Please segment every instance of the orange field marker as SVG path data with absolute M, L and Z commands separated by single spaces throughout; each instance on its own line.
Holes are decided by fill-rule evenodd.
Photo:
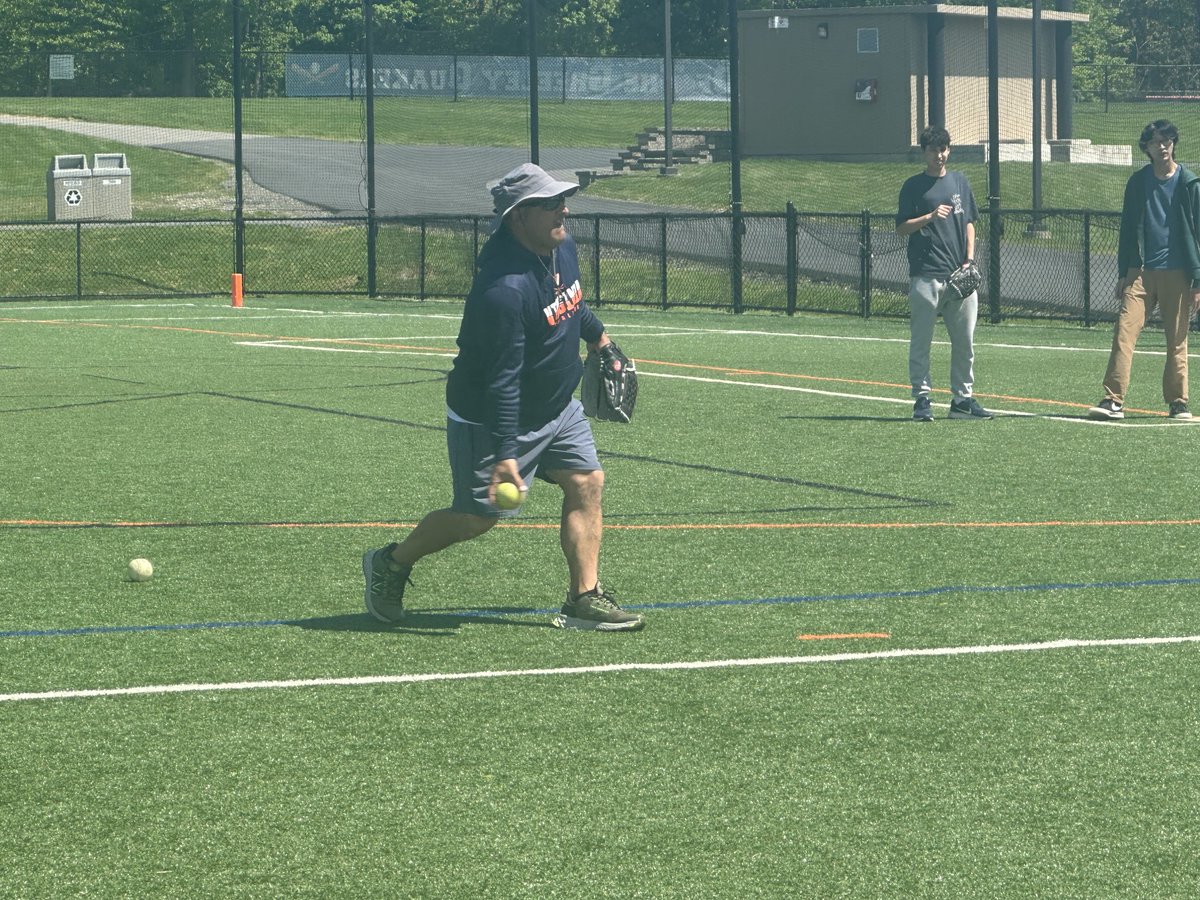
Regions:
M 243 274 L 236 272 L 232 274 L 232 305 L 235 309 L 243 307 Z
M 843 633 L 821 634 L 798 634 L 796 640 L 828 640 L 851 639 L 888 639 L 892 636 L 888 633 L 865 632 L 867 633 Z

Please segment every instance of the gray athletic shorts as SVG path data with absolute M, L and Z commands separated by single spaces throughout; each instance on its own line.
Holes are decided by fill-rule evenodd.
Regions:
M 519 435 L 516 457 L 522 479 L 530 490 L 539 470 L 601 471 L 592 431 L 578 399 L 573 399 L 557 418 L 539 429 Z M 509 517 L 517 515 L 521 509 L 501 510 L 486 500 L 495 459 L 491 434 L 486 426 L 447 417 L 447 441 L 454 493 L 451 510 L 489 517 Z

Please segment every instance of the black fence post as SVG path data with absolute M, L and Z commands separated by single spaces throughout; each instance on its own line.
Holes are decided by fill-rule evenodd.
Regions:
M 419 296 L 422 301 L 426 299 L 427 246 L 427 221 L 423 216 L 420 221 L 420 239 L 419 262 Z
M 665 214 L 660 217 L 660 260 L 661 282 L 661 309 L 665 311 L 668 307 L 668 265 L 667 242 L 667 218 Z
M 798 219 L 795 206 L 791 200 L 786 203 L 786 217 L 785 221 L 786 235 L 786 267 L 787 313 L 790 317 L 795 313 L 797 301 L 798 261 L 797 241 L 798 237 Z
M 593 251 L 592 259 L 593 263 L 593 270 L 594 296 L 595 302 L 598 306 L 601 301 L 601 292 L 600 239 L 600 226 L 601 218 L 600 214 L 594 214 Z
M 987 279 L 990 321 L 993 325 L 1002 322 L 1000 299 L 1001 287 L 1000 263 L 1001 259 L 1001 241 L 1004 225 L 998 197 L 993 197 L 989 210 L 989 254 Z
M 75 255 L 76 281 L 76 299 L 82 299 L 82 224 L 77 222 L 75 228 L 75 237 L 76 251 Z
M 1083 246 L 1082 259 L 1083 269 L 1082 273 L 1084 322 L 1086 326 L 1091 326 L 1090 296 L 1091 292 L 1091 265 L 1090 261 L 1091 237 L 1091 220 L 1089 211 L 1083 211 Z
M 860 315 L 864 318 L 869 318 L 871 314 L 871 284 L 873 272 L 872 268 L 871 215 L 870 210 L 862 210 L 860 224 Z
M 731 279 L 732 311 L 736 314 L 741 314 L 743 310 L 743 250 L 744 220 L 740 207 L 740 203 L 735 203 L 731 218 Z

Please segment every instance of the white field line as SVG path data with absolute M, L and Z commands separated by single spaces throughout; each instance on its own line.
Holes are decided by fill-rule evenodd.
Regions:
M 77 321 L 99 324 L 126 321 L 151 321 L 167 323 L 189 321 L 233 321 L 278 319 L 289 320 L 306 317 L 376 319 L 405 318 L 443 320 L 457 322 L 461 320 L 461 314 L 407 313 L 399 312 L 367 312 L 348 310 L 325 310 L 290 308 L 277 308 L 271 311 L 253 311 L 251 307 L 234 308 L 225 304 L 216 306 L 192 302 L 186 303 L 148 303 L 92 303 L 72 304 L 68 310 L 61 305 L 6 305 L 2 311 L 47 312 L 74 312 L 90 309 L 196 309 L 209 311 L 209 315 L 163 315 L 152 317 L 123 317 L 81 318 Z
M 292 319 L 304 317 L 408 318 L 457 321 L 462 317 L 457 314 L 333 311 L 279 308 L 285 315 L 260 314 L 251 316 L 230 307 L 229 315 L 198 317 L 129 318 L 124 321 L 227 321 L 253 319 Z M 637 331 L 640 337 L 668 337 L 713 334 L 759 337 L 779 337 L 826 341 L 847 341 L 904 344 L 908 339 L 779 332 L 758 330 L 673 327 L 661 330 L 639 323 L 622 328 L 622 334 Z M 642 376 L 669 378 L 716 384 L 739 385 L 855 400 L 907 404 L 908 399 L 830 391 L 794 386 L 641 371 Z M 318 346 L 319 338 L 312 338 L 313 344 L 300 344 L 286 339 L 236 342 L 241 346 L 343 353 L 453 357 L 455 351 L 437 352 Z M 1075 416 L 1055 416 L 1016 410 L 1003 410 L 988 406 L 997 415 L 1034 418 L 1107 428 L 1153 428 L 1176 427 L 1193 423 L 1176 421 L 1150 422 L 1097 421 Z M 976 343 L 977 347 L 1021 350 L 1108 353 L 1109 349 L 999 343 Z M 375 342 L 385 340 L 449 340 L 452 336 L 432 335 L 388 338 L 371 337 L 330 339 Z M 128 308 L 171 307 L 176 304 L 135 304 L 122 304 Z M 1162 356 L 1163 350 L 1134 350 L 1137 355 Z M 57 307 L 8 307 L 12 309 L 53 309 Z M 949 404 L 934 403 L 935 408 L 947 409 Z M 934 340 L 934 345 L 949 346 L 948 342 Z M 98 321 L 111 322 L 122 320 L 106 318 Z M 178 304 L 191 307 L 199 304 Z
M 778 337 L 810 340 L 908 344 L 910 340 L 905 337 L 891 338 L 866 336 L 834 335 L 730 329 L 691 329 L 676 327 L 662 331 L 650 330 L 654 327 L 639 323 L 621 327 L 621 334 L 631 335 L 636 333 L 639 337 L 684 336 L 715 334 L 730 336 Z M 1094 353 L 1107 355 L 1110 351 L 1109 347 L 1091 348 L 1048 345 L 977 342 L 973 346 L 998 349 L 1053 351 L 1072 353 Z M 1164 356 L 1165 350 L 1135 350 L 1135 354 Z M 939 346 L 950 346 L 949 341 L 934 340 L 933 344 Z M 1200 358 L 1200 354 L 1189 354 L 1189 358 L 1195 357 Z
M 655 373 L 639 370 L 639 376 L 686 380 L 708 383 L 744 386 L 809 394 L 844 399 L 907 405 L 912 403 L 911 399 L 831 391 L 792 385 L 786 385 L 665 373 Z M 1001 410 L 988 403 L 988 410 L 999 416 L 1038 418 L 1044 420 L 1098 427 L 1117 428 L 1144 428 L 1184 426 L 1192 422 L 1173 421 L 1151 422 L 1099 421 L 1078 417 L 1041 414 L 1018 410 Z M 931 403 L 933 407 L 949 410 L 949 403 Z
M 791 392 L 842 399 L 905 405 L 911 404 L 911 399 L 856 393 L 833 391 L 798 386 L 668 373 L 649 372 L 643 369 L 639 371 L 640 377 L 672 379 L 712 384 L 736 386 Z M 303 350 L 336 353 L 454 357 L 454 352 L 439 353 L 431 351 L 386 350 L 377 348 L 334 347 L 296 343 L 284 339 L 267 341 L 239 341 L 238 345 L 271 349 Z M 1061 416 L 1033 413 L 1021 410 L 1001 410 L 989 404 L 988 409 L 996 415 L 1014 417 L 1027 417 L 1087 426 L 1113 428 L 1159 428 L 1184 426 L 1192 423 L 1176 421 L 1148 422 L 1100 421 L 1074 416 Z M 416 338 L 341 338 L 337 340 L 350 340 L 368 342 L 386 340 L 411 340 Z M 932 403 L 935 408 L 948 409 L 949 403 Z M 1200 420 L 1191 420 L 1199 424 Z
M 645 663 L 622 663 L 588 666 L 448 673 L 442 672 L 352 677 L 157 685 L 118 688 L 50 691 L 0 694 L 0 702 L 12 702 L 254 690 L 362 686 L 483 680 L 501 678 L 569 676 L 641 671 L 648 672 L 820 664 L 930 657 L 950 657 L 1023 652 L 1040 652 L 1053 650 L 1171 645 L 1200 642 L 1200 635 L 1084 640 L 1068 639 L 1033 643 L 902 649 L 858 653 Z
M 63 305 L 8 305 L 2 308 L 6 311 L 55 311 L 62 312 L 67 311 L 74 312 L 84 309 L 111 309 L 115 308 L 130 309 L 147 309 L 162 308 L 166 309 L 195 308 L 200 304 L 192 303 L 164 303 L 121 303 L 117 304 L 99 303 L 73 303 L 65 310 Z M 166 322 L 176 317 L 159 317 Z

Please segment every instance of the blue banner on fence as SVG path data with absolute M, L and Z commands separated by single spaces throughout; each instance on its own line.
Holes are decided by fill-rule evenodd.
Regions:
M 526 57 L 512 57 L 375 55 L 374 93 L 380 96 L 413 96 L 453 98 L 523 98 L 528 96 L 529 74 Z M 562 57 L 538 58 L 538 96 L 568 100 L 661 100 L 663 96 L 663 61 L 658 59 L 618 59 Z M 356 54 L 287 54 L 285 90 L 289 97 L 356 97 L 365 94 L 366 78 L 364 57 Z M 727 60 L 680 59 L 674 61 L 674 99 L 682 101 L 727 101 L 730 93 Z

